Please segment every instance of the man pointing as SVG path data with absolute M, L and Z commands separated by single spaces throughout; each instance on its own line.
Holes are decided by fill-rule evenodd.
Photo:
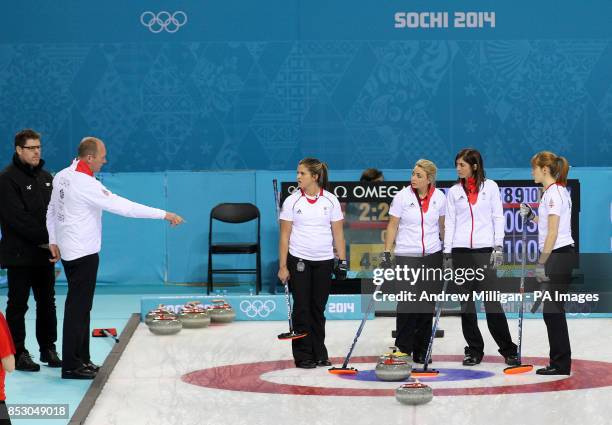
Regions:
M 93 379 L 99 367 L 91 363 L 89 348 L 89 335 L 90 313 L 92 306 L 99 262 L 98 254 L 101 248 L 102 210 L 127 217 L 158 219 L 165 219 L 175 226 L 182 223 L 183 219 L 175 214 L 133 202 L 112 193 L 100 182 L 94 176 L 106 162 L 106 148 L 102 141 L 93 137 L 86 137 L 81 142 L 78 149 L 78 157 L 69 167 L 62 170 L 55 176 L 53 189 L 47 213 L 47 228 L 49 235 L 49 248 L 52 255 L 51 262 L 58 262 L 61 258 L 68 283 L 68 291 L 66 300 L 63 326 L 62 363 L 62 379 Z

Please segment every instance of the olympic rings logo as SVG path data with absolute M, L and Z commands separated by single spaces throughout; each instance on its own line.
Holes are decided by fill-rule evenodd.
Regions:
M 259 300 L 251 301 L 247 300 L 243 300 L 240 304 L 240 310 L 246 314 L 250 318 L 254 318 L 258 316 L 262 318 L 268 317 L 272 312 L 276 310 L 276 302 L 271 300 L 263 301 Z
M 170 33 L 175 33 L 183 26 L 187 23 L 187 15 L 182 11 L 176 11 L 172 14 L 166 11 L 159 11 L 157 14 L 151 11 L 146 11 L 141 14 L 140 19 L 141 24 L 148 28 L 151 33 L 159 33 L 163 31 Z

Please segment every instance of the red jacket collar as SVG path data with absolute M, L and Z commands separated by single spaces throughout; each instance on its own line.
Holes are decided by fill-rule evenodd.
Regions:
M 425 198 L 421 199 L 419 196 L 418 191 L 413 188 L 412 189 L 424 213 L 425 212 L 426 213 L 428 209 L 429 205 L 429 203 L 435 190 L 434 186 L 430 184 L 428 187 L 428 191 Z
M 88 164 L 81 160 L 79 160 L 76 167 L 76 171 L 79 172 L 86 174 L 92 177 L 94 176 L 94 174 Z
M 476 186 L 476 179 L 472 177 L 470 177 L 466 179 L 466 188 L 471 192 L 478 191 L 478 189 Z
M 309 203 L 312 204 L 316 203 L 316 202 L 320 196 L 323 196 L 323 188 L 321 188 L 319 194 L 315 196 L 317 197 L 314 199 L 312 199 L 308 198 L 308 197 L 304 191 L 305 190 L 300 189 L 301 193 L 302 197 L 303 195 Z
M 469 203 L 473 205 L 476 203 L 478 196 L 479 189 L 476 184 L 476 178 L 470 177 L 466 179 L 462 179 L 462 184 L 468 198 Z

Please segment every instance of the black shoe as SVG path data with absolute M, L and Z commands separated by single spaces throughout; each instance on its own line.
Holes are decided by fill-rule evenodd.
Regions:
M 315 361 L 311 360 L 303 360 L 301 361 L 296 361 L 295 364 L 297 368 L 312 369 L 317 367 L 317 363 Z
M 512 366 L 517 366 L 521 364 L 519 360 L 517 355 L 510 355 L 508 356 L 504 356 L 505 362 L 507 365 Z
M 57 368 L 62 366 L 62 363 L 55 349 L 50 348 L 46 349 L 42 349 L 40 353 L 40 362 L 47 363 L 48 367 Z
M 471 352 L 469 352 L 465 354 L 462 364 L 465 366 L 474 366 L 480 363 L 481 363 L 483 356 L 482 354 L 480 355 L 475 354 Z
M 425 363 L 425 354 L 413 354 L 413 361 L 414 363 L 423 364 Z M 430 358 L 428 362 L 428 364 L 430 364 L 432 363 L 432 359 Z
M 25 351 L 20 353 L 17 357 L 15 365 L 15 369 L 17 370 L 31 372 L 36 372 L 40 370 L 40 365 L 34 362 L 31 356 L 28 351 Z
M 326 366 L 330 366 L 333 364 L 327 359 L 321 359 L 323 360 L 318 360 L 316 363 L 316 365 L 322 367 Z
M 96 373 L 100 370 L 100 366 L 93 364 L 90 360 L 89 362 L 83 363 L 83 367 Z
M 61 375 L 62 379 L 95 379 L 96 373 L 84 367 L 81 367 L 73 370 L 63 370 Z
M 555 367 L 550 366 L 546 366 L 548 367 L 538 369 L 536 370 L 536 374 L 541 375 L 570 375 L 570 371 L 563 371 Z

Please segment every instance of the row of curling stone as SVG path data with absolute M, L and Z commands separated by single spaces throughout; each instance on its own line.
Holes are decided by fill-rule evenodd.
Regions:
M 376 377 L 382 381 L 403 381 L 410 378 L 412 370 L 412 359 L 410 355 L 402 352 L 395 347 L 390 347 L 392 351 L 386 353 L 379 357 L 375 370 Z M 433 398 L 433 392 L 432 388 L 416 380 L 402 385 L 395 390 L 395 397 L 398 402 L 407 405 L 419 405 L 429 403 Z
M 232 322 L 235 318 L 236 314 L 230 305 L 223 300 L 213 300 L 213 307 L 205 307 L 198 301 L 193 301 L 189 302 L 183 306 L 178 314 L 171 311 L 163 305 L 149 312 L 145 317 L 145 323 L 153 334 L 160 335 L 169 335 L 178 333 L 183 328 L 206 328 L 211 322 L 226 323 Z

